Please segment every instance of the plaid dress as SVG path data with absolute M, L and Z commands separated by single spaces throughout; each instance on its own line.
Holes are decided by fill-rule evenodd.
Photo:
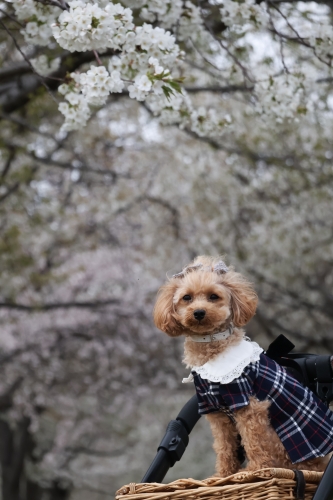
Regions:
M 203 379 L 196 372 L 192 371 L 197 395 L 200 415 L 223 410 L 235 423 L 234 412 L 249 404 L 249 396 L 254 396 L 260 401 L 267 400 L 271 401 L 269 412 L 271 423 L 284 446 L 292 462 L 296 463 L 317 457 L 322 457 L 333 451 L 333 413 L 308 389 L 287 373 L 285 369 L 262 353 L 260 359 L 247 365 L 240 376 L 227 384 L 223 384 Z

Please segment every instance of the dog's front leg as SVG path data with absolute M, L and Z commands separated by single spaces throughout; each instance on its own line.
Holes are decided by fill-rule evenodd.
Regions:
M 222 412 L 216 412 L 205 415 L 210 424 L 214 440 L 213 447 L 216 453 L 216 474 L 221 477 L 226 477 L 237 472 L 240 468 L 240 464 L 237 457 L 238 439 L 237 440 L 238 433 L 234 424 L 226 414 Z
M 255 470 L 267 467 L 272 467 L 276 465 L 276 452 L 284 454 L 283 446 L 270 424 L 268 410 L 270 403 L 269 401 L 259 401 L 253 397 L 249 397 L 250 401 L 249 405 L 238 410 L 234 414 L 236 421 L 236 426 L 241 437 L 248 461 L 247 470 Z

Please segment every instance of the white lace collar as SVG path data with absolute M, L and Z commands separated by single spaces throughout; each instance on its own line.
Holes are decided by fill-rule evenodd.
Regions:
M 259 360 L 260 355 L 263 350 L 257 343 L 248 340 L 242 339 L 239 344 L 230 346 L 224 351 L 218 355 L 212 360 L 207 362 L 201 366 L 193 366 L 192 370 L 199 374 L 204 379 L 214 382 L 219 382 L 223 384 L 229 383 L 240 376 L 247 365 L 251 363 Z M 183 383 L 189 382 L 193 380 L 192 372 L 188 378 L 183 379 Z

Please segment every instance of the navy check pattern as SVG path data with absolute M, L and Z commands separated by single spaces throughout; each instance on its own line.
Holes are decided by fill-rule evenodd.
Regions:
M 235 422 L 234 412 L 249 404 L 249 396 L 255 396 L 259 401 L 270 400 L 271 404 L 269 411 L 271 423 L 289 455 L 292 462 L 296 463 L 312 458 L 325 456 L 333 450 L 333 413 L 308 389 L 287 373 L 285 369 L 262 353 L 259 361 L 249 364 L 240 376 L 228 384 L 215 383 L 202 378 L 194 371 L 192 372 L 196 389 L 200 415 L 218 411 L 223 411 Z

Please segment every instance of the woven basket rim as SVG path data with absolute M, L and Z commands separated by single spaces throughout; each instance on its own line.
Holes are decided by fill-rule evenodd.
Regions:
M 213 476 L 203 480 L 199 480 L 191 478 L 177 480 L 167 484 L 159 483 L 132 483 L 125 485 L 116 492 L 116 500 L 126 499 L 130 500 L 136 497 L 144 498 L 148 499 L 150 495 L 159 493 L 159 498 L 167 497 L 173 493 L 181 492 L 191 494 L 190 492 L 203 493 L 205 490 L 215 492 L 223 490 L 227 487 L 236 490 L 245 486 L 250 489 L 258 487 L 260 485 L 272 485 L 280 483 L 283 481 L 293 485 L 295 484 L 295 472 L 289 469 L 275 468 L 266 468 L 254 471 L 241 471 L 224 478 Z M 307 484 L 317 485 L 323 476 L 323 472 L 318 472 L 303 470 L 304 478 Z

